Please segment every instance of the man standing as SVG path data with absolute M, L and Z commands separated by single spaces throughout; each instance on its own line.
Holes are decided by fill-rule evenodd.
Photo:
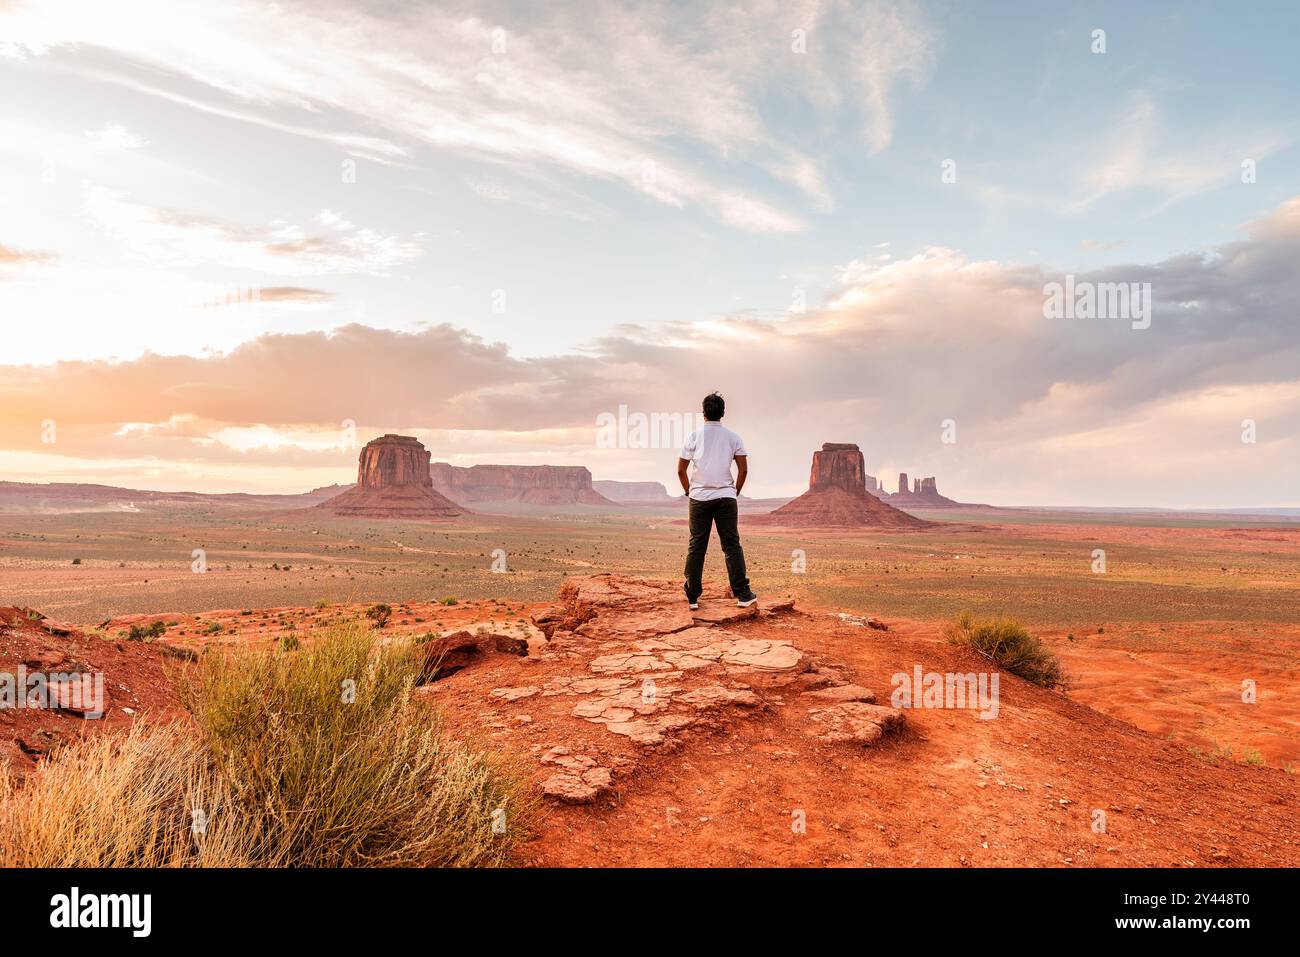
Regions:
M 686 561 L 684 589 L 691 609 L 697 609 L 702 589 L 702 576 L 711 528 L 715 523 L 724 554 L 732 593 L 740 607 L 747 607 L 758 601 L 749 586 L 744 556 L 737 529 L 737 498 L 747 478 L 747 453 L 740 436 L 720 424 L 725 411 L 724 399 L 715 392 L 705 397 L 703 403 L 704 427 L 688 436 L 680 454 L 678 465 L 678 478 L 689 499 L 689 547 Z M 733 459 L 738 467 L 734 479 L 731 468 Z M 688 478 L 688 465 L 694 468 Z

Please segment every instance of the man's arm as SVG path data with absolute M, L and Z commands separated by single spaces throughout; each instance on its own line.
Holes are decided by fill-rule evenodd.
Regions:
M 737 495 L 739 495 L 746 481 L 748 469 L 747 462 L 747 455 L 735 455 L 734 458 L 737 465 L 736 488 Z
M 690 460 L 679 457 L 677 473 L 683 492 L 689 495 L 690 487 L 688 472 L 688 468 Z

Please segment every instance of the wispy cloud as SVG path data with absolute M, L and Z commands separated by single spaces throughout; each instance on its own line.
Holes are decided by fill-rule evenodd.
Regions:
M 154 266 L 216 265 L 280 275 L 372 274 L 383 275 L 421 255 L 420 236 L 404 238 L 361 227 L 330 210 L 321 211 L 309 227 L 280 220 L 256 227 L 144 205 L 103 187 L 89 187 L 86 192 L 86 209 L 90 219 L 119 242 L 123 251 Z
M 1136 189 L 1148 189 L 1167 204 L 1217 188 L 1241 183 L 1242 163 L 1246 160 L 1262 161 L 1297 142 L 1297 131 L 1280 129 L 1252 130 L 1220 126 L 1211 132 L 1168 129 L 1162 118 L 1158 102 L 1150 93 L 1136 93 L 1096 147 L 1082 150 L 1077 192 L 1060 207 L 1068 216 L 1084 212 L 1108 196 Z
M 10 247 L 0 244 L 0 267 L 10 266 L 39 265 L 52 262 L 55 257 L 50 253 L 41 251 L 25 250 Z
M 97 150 L 105 152 L 121 150 L 140 149 L 148 145 L 147 141 L 133 133 L 121 124 L 109 124 L 99 129 L 85 131 L 85 136 L 94 146 Z
M 803 95 L 814 108 L 849 101 L 865 113 L 868 139 L 874 152 L 887 146 L 892 132 L 891 91 L 896 81 L 923 77 L 933 34 L 912 4 L 776 3 L 701 8 L 698 18 L 685 18 L 671 4 L 556 6 L 524 23 L 506 7 L 481 6 L 471 15 L 431 7 L 380 16 L 337 5 L 227 3 L 202 5 L 136 0 L 110 15 L 99 3 L 47 0 L 4 13 L 10 56 L 76 56 L 77 50 L 98 48 L 121 58 L 115 81 L 194 108 L 339 143 L 364 155 L 393 160 L 413 143 L 506 165 L 546 164 L 579 176 L 617 182 L 671 206 L 697 206 L 739 230 L 783 233 L 806 228 L 805 216 L 730 182 L 712 168 L 740 160 L 800 190 L 819 211 L 833 208 L 833 196 L 818 162 L 768 127 L 758 103 L 774 82 Z M 206 86 L 238 105 L 212 105 L 158 82 L 143 85 L 126 70 L 135 63 Z M 322 115 L 386 130 L 385 138 L 316 129 Z M 795 29 L 813 34 L 807 50 L 796 55 L 789 38 Z M 847 45 L 850 57 L 840 61 L 830 55 Z M 313 124 L 293 121 L 294 113 L 313 117 Z

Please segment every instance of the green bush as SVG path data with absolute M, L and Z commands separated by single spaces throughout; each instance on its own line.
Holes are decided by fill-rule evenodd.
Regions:
M 128 634 L 128 640 L 135 641 L 160 638 L 166 632 L 167 626 L 163 621 L 157 620 L 147 625 L 131 625 Z
M 1057 656 L 1044 646 L 1039 638 L 1029 633 L 1019 622 L 1007 617 L 984 620 L 975 619 L 971 613 L 963 612 L 945 628 L 945 635 L 951 643 L 968 647 L 990 659 L 1006 671 L 1048 689 L 1065 687 L 1067 682 L 1063 667 Z

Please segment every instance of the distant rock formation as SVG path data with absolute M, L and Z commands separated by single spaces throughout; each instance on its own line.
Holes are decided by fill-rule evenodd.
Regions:
M 580 466 L 552 466 L 480 465 L 460 467 L 440 462 L 428 467 L 433 488 L 453 501 L 465 504 L 512 501 L 541 505 L 572 505 L 615 506 L 614 502 L 594 490 L 590 470 Z
M 889 503 L 896 506 L 927 507 L 936 508 L 957 507 L 963 504 L 942 495 L 937 491 L 936 477 L 916 478 L 908 489 L 906 473 L 900 473 L 899 484 L 899 492 L 887 497 Z
M 340 516 L 388 519 L 445 519 L 465 514 L 465 510 L 433 489 L 429 469 L 430 454 L 415 437 L 387 434 L 368 443 L 360 453 L 357 485 L 317 506 Z
M 672 497 L 663 483 L 651 481 L 631 481 L 597 480 L 592 483 L 593 490 L 614 502 L 621 504 L 681 504 L 681 495 Z
M 808 492 L 765 516 L 747 520 L 788 526 L 811 527 L 831 526 L 842 527 L 923 528 L 930 524 L 895 508 L 868 492 L 863 454 L 857 445 L 848 443 L 825 443 L 820 451 L 814 452 Z

